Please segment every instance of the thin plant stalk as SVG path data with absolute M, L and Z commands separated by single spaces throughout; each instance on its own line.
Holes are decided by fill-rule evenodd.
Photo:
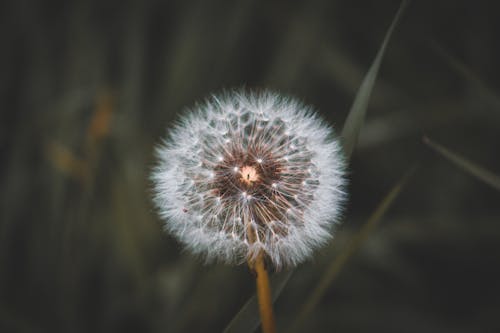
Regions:
M 255 260 L 252 267 L 255 272 L 256 276 L 256 281 L 257 295 L 261 320 L 262 328 L 263 333 L 275 333 L 276 329 L 274 316 L 272 304 L 272 300 L 271 291 L 268 272 L 265 265 L 264 254 L 260 253 Z

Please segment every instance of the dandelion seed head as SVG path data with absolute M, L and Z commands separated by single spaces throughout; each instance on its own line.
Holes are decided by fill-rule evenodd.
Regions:
M 333 136 L 332 130 L 307 106 L 292 98 L 286 98 L 269 91 L 254 93 L 246 91 L 230 91 L 210 98 L 190 111 L 170 130 L 168 139 L 156 149 L 159 161 L 152 174 L 155 193 L 155 201 L 166 228 L 193 252 L 211 260 L 219 260 L 231 263 L 238 263 L 254 259 L 262 250 L 277 269 L 294 266 L 311 256 L 312 252 L 331 238 L 333 225 L 337 223 L 345 196 L 344 161 L 339 143 Z

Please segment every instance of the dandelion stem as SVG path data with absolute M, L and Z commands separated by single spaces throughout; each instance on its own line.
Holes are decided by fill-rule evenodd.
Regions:
M 272 305 L 271 288 L 270 290 L 269 276 L 265 266 L 264 257 L 264 253 L 260 253 L 255 260 L 253 264 L 253 268 L 256 274 L 256 281 L 257 293 L 263 333 L 275 333 L 276 331 L 274 316 Z

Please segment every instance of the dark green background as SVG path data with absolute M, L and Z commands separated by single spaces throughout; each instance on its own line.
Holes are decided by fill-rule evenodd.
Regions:
M 13 0 L 0 3 L 0 208 L 0 332 L 220 332 L 254 291 L 254 281 L 244 266 L 203 265 L 161 230 L 161 223 L 152 207 L 148 174 L 154 162 L 153 149 L 181 111 L 212 92 L 231 87 L 270 88 L 297 96 L 313 106 L 340 131 L 357 89 L 370 64 L 397 9 L 399 1 L 191 1 L 59 1 Z M 499 7 L 496 1 L 414 1 L 407 9 L 388 47 L 349 174 L 350 200 L 335 240 L 315 255 L 314 261 L 300 266 L 275 306 L 280 331 L 285 332 L 330 262 L 340 252 L 401 175 L 416 164 L 420 166 L 384 219 L 344 268 L 306 324 L 306 332 L 491 332 L 500 330 L 500 192 L 466 174 L 422 144 L 423 134 L 500 175 Z M 99 140 L 89 141 L 88 128 L 104 95 L 112 99 L 112 114 L 109 129 Z M 90 164 L 88 176 L 83 182 L 62 169 L 53 151 L 62 148 Z

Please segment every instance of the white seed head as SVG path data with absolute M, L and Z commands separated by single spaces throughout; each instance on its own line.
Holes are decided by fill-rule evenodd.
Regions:
M 230 263 L 237 263 L 254 259 L 262 250 L 276 268 L 295 266 L 309 257 L 314 249 L 323 244 L 331 237 L 333 223 L 337 222 L 345 196 L 344 162 L 339 142 L 333 138 L 332 129 L 316 116 L 311 108 L 294 99 L 284 97 L 268 91 L 257 93 L 242 91 L 231 91 L 212 97 L 188 112 L 170 132 L 168 139 L 157 150 L 159 162 L 153 172 L 155 201 L 166 228 L 193 252 L 211 260 L 216 259 Z

